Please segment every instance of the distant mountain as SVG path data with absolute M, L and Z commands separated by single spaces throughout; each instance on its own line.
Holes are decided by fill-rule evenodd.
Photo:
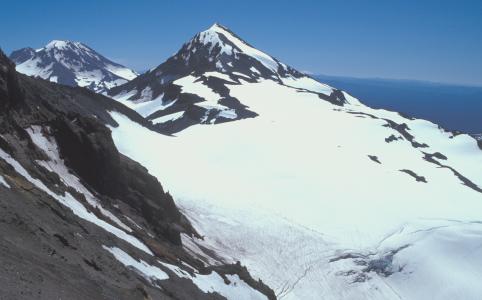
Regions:
M 12 52 L 10 58 L 16 65 L 17 71 L 26 75 L 38 77 L 54 82 L 66 85 L 85 87 L 99 93 L 104 93 L 109 89 L 127 82 L 135 78 L 138 74 L 134 71 L 110 60 L 101 55 L 91 48 L 79 42 L 53 40 L 44 47 L 36 50 L 29 48 L 24 48 Z
M 197 34 L 190 40 L 184 44 L 178 52 L 163 63 L 129 82 L 110 90 L 109 94 L 118 100 L 136 110 L 142 115 L 152 121 L 159 129 L 169 133 L 176 132 L 195 124 L 212 124 L 254 117 L 258 114 L 250 110 L 229 93 L 224 84 L 228 83 L 255 82 L 259 80 L 273 80 L 281 84 L 297 84 L 296 78 L 308 81 L 315 81 L 292 68 L 280 62 L 275 58 L 253 47 L 224 26 L 216 23 L 208 29 Z M 341 93 L 328 87 L 324 87 L 328 92 L 328 96 L 322 93 L 318 95 L 330 101 L 343 103 L 344 99 Z M 200 90 L 190 91 L 185 89 L 182 85 L 191 85 Z
M 316 79 L 347 91 L 362 100 L 363 103 L 375 108 L 382 108 L 401 112 L 407 115 L 432 121 L 441 125 L 445 128 L 451 130 L 457 130 L 469 133 L 482 133 L 482 119 L 479 115 L 482 111 L 482 87 L 453 85 L 420 81 L 380 79 L 369 79 L 321 75 L 313 75 Z

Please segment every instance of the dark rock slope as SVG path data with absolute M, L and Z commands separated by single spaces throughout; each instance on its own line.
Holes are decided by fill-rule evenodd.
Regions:
M 235 273 L 254 290 L 258 290 L 270 299 L 275 299 L 273 292 L 261 282 L 254 281 L 241 265 L 208 266 L 182 247 L 181 234 L 192 236 L 197 234 L 189 222 L 177 208 L 171 196 L 163 190 L 157 179 L 151 176 L 144 167 L 119 153 L 113 142 L 107 125 L 117 125 L 107 112 L 116 111 L 145 126 L 150 126 L 143 118 L 133 111 L 110 99 L 82 88 L 62 86 L 16 73 L 13 64 L 0 52 L 0 299 L 225 299 L 216 290 L 204 291 L 192 280 L 196 275 L 217 273 L 229 284 L 226 275 Z M 167 274 L 166 279 L 155 278 L 117 258 L 107 249 L 120 249 L 139 264 L 149 265 Z M 171 264 L 170 269 L 160 262 Z M 186 275 L 180 276 L 180 269 Z M 177 273 L 172 268 L 179 268 Z

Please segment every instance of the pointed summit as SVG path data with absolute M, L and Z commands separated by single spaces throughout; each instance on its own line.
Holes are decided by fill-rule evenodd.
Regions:
M 241 73 L 254 77 L 262 76 L 260 77 L 284 76 L 286 72 L 290 72 L 287 67 L 269 55 L 255 48 L 234 33 L 226 27 L 218 23 L 214 23 L 210 28 L 195 35 L 190 41 L 185 44 L 176 55 L 183 60 L 188 60 L 196 53 L 204 54 L 209 62 L 214 62 L 217 71 L 228 72 L 234 69 L 240 69 Z
M 265 79 L 274 80 L 281 82 L 283 78 L 291 77 L 298 78 L 303 77 L 304 75 L 267 54 L 255 48 L 224 26 L 215 22 L 211 27 L 194 35 L 191 39 L 182 45 L 181 49 L 163 63 L 135 80 L 124 85 L 112 89 L 109 94 L 114 96 L 127 91 L 136 90 L 136 94 L 127 98 L 133 99 L 151 100 L 160 95 L 164 89 L 163 87 L 179 78 L 192 74 L 199 76 L 207 72 L 219 72 L 234 78 L 241 77 L 245 80 L 253 82 Z M 148 86 L 152 89 L 152 94 L 141 94 L 142 90 Z
M 43 48 L 48 49 L 53 49 L 51 48 L 63 49 L 67 47 L 68 45 L 72 45 L 73 43 L 69 41 L 57 40 L 52 40 Z M 41 47 L 40 51 L 42 49 Z
M 232 34 L 233 34 L 229 29 L 228 27 L 221 24 L 217 22 L 215 22 L 211 27 L 204 31 L 210 31 L 222 33 L 224 31 L 228 31 Z
M 24 48 L 13 52 L 10 56 L 11 60 L 17 65 L 17 71 L 26 75 L 38 77 L 54 82 L 66 85 L 86 87 L 96 92 L 105 92 L 110 88 L 124 83 L 136 77 L 138 75 L 133 71 L 104 57 L 88 46 L 80 42 L 64 40 L 52 40 L 46 46 L 36 50 L 29 48 Z
M 123 85 L 110 90 L 109 95 L 134 109 L 153 123 L 161 131 L 168 133 L 174 133 L 196 124 L 213 124 L 258 116 L 230 93 L 231 86 L 248 82 L 253 83 L 269 80 L 281 85 L 289 85 L 303 87 L 309 86 L 317 88 L 313 92 L 328 101 L 341 105 L 345 100 L 341 93 L 333 94 L 334 90 L 317 82 L 249 44 L 223 25 L 216 23 L 209 28 L 196 34 L 187 42 L 183 44 L 180 50 L 157 67 L 129 82 Z
M 226 28 L 220 24 L 221 23 L 216 22 L 207 30 L 216 30 L 216 28 Z

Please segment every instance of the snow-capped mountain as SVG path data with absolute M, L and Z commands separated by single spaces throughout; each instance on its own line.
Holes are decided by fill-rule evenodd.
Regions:
M 229 93 L 229 89 L 225 89 L 225 84 L 238 84 L 242 81 L 251 82 L 262 80 L 273 80 L 282 85 L 292 85 L 302 81 L 315 86 L 315 81 L 265 53 L 253 47 L 228 29 L 217 23 L 208 29 L 195 35 L 191 40 L 184 44 L 178 52 L 156 68 L 121 86 L 111 89 L 109 94 L 118 100 L 137 111 L 157 126 L 159 130 L 169 133 L 173 133 L 195 124 L 211 124 L 254 117 L 258 115 L 245 106 Z M 321 90 L 311 91 L 317 93 L 320 97 L 337 104 L 342 104 L 345 100 L 342 93 L 335 89 L 318 85 Z
M 65 85 L 85 87 L 99 93 L 104 93 L 109 89 L 125 83 L 130 80 L 134 79 L 138 74 L 132 70 L 108 59 L 98 53 L 91 48 L 79 42 L 53 40 L 44 47 L 39 49 L 25 48 L 14 51 L 10 54 L 10 59 L 16 64 L 16 68 L 18 72 L 31 76 L 39 77 L 50 81 Z
M 482 235 L 482 150 L 474 138 L 466 134 L 450 132 L 431 122 L 402 116 L 395 112 L 367 107 L 348 93 L 313 80 L 249 45 L 223 26 L 216 24 L 187 42 L 178 53 L 156 68 L 111 92 L 117 100 L 136 110 L 159 129 L 177 135 L 167 136 L 149 130 L 116 113 L 110 114 L 120 126 L 111 128 L 114 141 L 120 152 L 146 166 L 153 175 L 163 182 L 203 239 L 182 235 L 183 245 L 193 253 L 203 249 L 211 249 L 219 255 L 216 259 L 199 257 L 206 263 L 243 262 L 253 275 L 269 285 L 281 299 L 478 299 L 482 293 L 478 280 L 482 275 L 479 240 Z

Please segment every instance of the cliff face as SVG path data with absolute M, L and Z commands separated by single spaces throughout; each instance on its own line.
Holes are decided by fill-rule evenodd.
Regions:
M 4 53 L 0 49 L 0 105 L 4 110 L 11 106 L 15 103 L 20 104 L 23 100 L 24 96 L 20 87 L 19 84 L 14 64 L 8 59 Z

